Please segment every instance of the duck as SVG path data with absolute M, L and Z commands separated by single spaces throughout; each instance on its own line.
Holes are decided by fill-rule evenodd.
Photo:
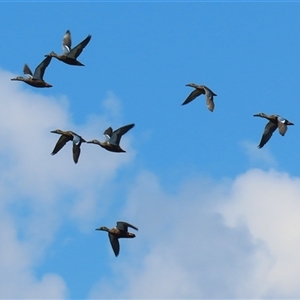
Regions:
M 119 255 L 120 249 L 119 238 L 135 238 L 135 234 L 128 232 L 128 227 L 130 227 L 138 231 L 138 228 L 126 222 L 122 221 L 118 221 L 117 223 L 116 221 L 116 227 L 114 227 L 110 229 L 104 226 L 94 229 L 97 230 L 104 231 L 108 232 L 109 239 L 114 253 L 116 257 Z
M 185 105 L 192 101 L 196 98 L 202 94 L 205 94 L 206 98 L 206 103 L 208 108 L 212 113 L 214 109 L 214 104 L 213 97 L 218 95 L 213 92 L 213 91 L 206 86 L 204 85 L 197 85 L 194 83 L 190 83 L 185 85 L 191 87 L 195 88 L 195 90 L 191 92 L 184 102 L 183 101 L 182 105 Z
M 56 144 L 51 154 L 52 155 L 54 155 L 60 151 L 68 141 L 73 141 L 73 160 L 76 165 L 78 162 L 81 150 L 80 147 L 83 142 L 87 141 L 80 136 L 72 131 L 63 131 L 59 129 L 55 129 L 57 130 L 52 130 L 51 133 L 55 133 L 61 135 Z
M 266 124 L 266 125 L 260 142 L 257 148 L 261 148 L 268 142 L 272 135 L 274 131 L 278 128 L 279 132 L 283 137 L 287 131 L 288 127 L 286 126 L 290 125 L 294 125 L 295 124 L 286 119 L 278 115 L 272 114 L 274 115 L 267 115 L 264 113 L 257 113 L 259 114 L 255 114 L 252 116 L 264 118 L 270 121 Z
M 75 66 L 84 66 L 84 64 L 83 64 L 77 60 L 77 58 L 90 41 L 91 39 L 91 35 L 89 35 L 81 42 L 75 47 L 71 49 L 71 31 L 67 30 L 63 38 L 62 47 L 64 52 L 60 55 L 56 54 L 53 50 L 50 54 L 44 55 L 47 57 L 54 57 L 59 60 L 67 64 Z
M 104 132 L 104 136 L 106 137 L 106 141 L 102 142 L 98 140 L 95 139 L 87 142 L 88 143 L 96 144 L 109 151 L 118 153 L 122 152 L 126 152 L 125 150 L 121 148 L 119 144 L 120 144 L 121 137 L 132 128 L 136 125 L 134 124 L 130 124 L 125 126 L 124 126 L 117 129 L 118 130 L 113 131 L 112 127 L 107 128 Z
M 48 88 L 52 87 L 52 85 L 44 81 L 43 78 L 45 71 L 45 70 L 48 66 L 52 58 L 50 57 L 46 57 L 36 68 L 33 74 L 31 70 L 27 64 L 24 65 L 23 72 L 25 75 L 25 77 L 19 76 L 16 77 L 11 79 L 13 81 L 22 81 L 31 86 L 38 88 Z

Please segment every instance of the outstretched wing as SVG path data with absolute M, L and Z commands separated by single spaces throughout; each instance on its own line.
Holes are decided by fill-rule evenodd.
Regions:
M 285 119 L 279 118 L 278 119 L 278 127 L 279 133 L 283 136 L 284 136 L 288 128 L 288 127 L 285 122 Z
M 194 100 L 194 99 L 202 94 L 205 94 L 205 90 L 203 89 L 197 89 L 199 88 L 196 89 L 190 93 L 188 97 L 187 96 L 186 100 L 181 104 L 184 105 Z
M 107 128 L 104 132 L 105 133 L 103 133 L 107 140 L 112 136 L 113 131 L 112 127 Z
M 45 70 L 48 66 L 52 58 L 51 56 L 47 56 L 37 67 L 35 70 L 33 77 L 34 79 L 38 79 L 43 80 L 43 78 Z
M 27 64 L 25 64 L 23 70 L 23 72 L 24 74 L 29 76 L 32 77 L 32 72 Z
M 213 97 L 206 97 L 206 104 L 208 108 L 212 113 L 214 109 L 214 104 Z
M 54 155 L 61 150 L 68 141 L 72 140 L 72 137 L 70 137 L 65 135 L 61 135 L 56 144 L 51 154 L 52 155 Z
M 71 34 L 69 30 L 67 30 L 63 38 L 62 45 L 64 55 L 65 54 L 69 53 L 71 50 Z
M 262 148 L 269 140 L 271 137 L 273 133 L 276 129 L 277 128 L 277 124 L 271 121 L 269 121 L 266 125 L 264 130 L 259 146 L 258 144 L 258 148 Z
M 73 150 L 72 148 L 73 154 L 73 159 L 75 164 L 77 164 L 80 154 L 81 150 L 80 148 L 80 144 L 73 143 Z
M 108 234 L 112 248 L 116 257 L 118 256 L 120 251 L 120 247 L 118 239 L 113 235 L 110 233 L 108 233 Z
M 128 227 L 130 227 L 136 230 L 138 230 L 138 228 L 126 222 L 122 221 L 118 221 L 117 224 L 116 228 L 122 231 L 128 232 L 126 231 L 128 231 Z
M 131 124 L 124 126 L 118 129 L 113 132 L 110 139 L 109 138 L 109 143 L 113 145 L 118 146 L 120 142 L 122 135 L 123 135 L 127 132 L 136 125 L 134 124 Z
M 89 36 L 86 38 L 80 43 L 70 51 L 67 55 L 69 57 L 75 59 L 80 55 L 83 50 L 89 42 L 91 38 L 91 35 L 87 35 Z

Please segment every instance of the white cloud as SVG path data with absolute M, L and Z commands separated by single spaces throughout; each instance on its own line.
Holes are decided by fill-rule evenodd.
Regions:
M 259 170 L 252 170 L 237 178 L 233 186 L 233 191 L 228 204 L 223 209 L 224 215 L 229 225 L 234 226 L 242 220 L 248 227 L 253 237 L 257 238 L 263 241 L 268 248 L 274 260 L 272 267 L 266 275 L 264 282 L 266 293 L 264 296 L 291 298 L 298 298 L 300 294 L 300 289 L 297 278 L 300 276 L 299 254 L 300 242 L 300 204 L 299 200 L 300 192 L 300 179 L 292 177 L 285 173 L 281 173 L 274 170 L 266 172 Z
M 259 164 L 259 165 L 276 167 L 278 164 L 275 157 L 272 154 L 267 148 L 267 147 L 260 149 L 258 149 L 257 144 L 252 143 L 248 141 L 241 142 L 241 146 L 245 149 L 247 155 L 250 160 L 251 163 L 255 164 Z
M 101 278 L 91 291 L 90 298 L 172 299 L 227 298 L 298 298 L 300 294 L 298 280 L 300 273 L 299 251 L 300 245 L 300 189 L 299 178 L 292 178 L 287 174 L 274 171 L 265 171 L 253 169 L 231 181 L 227 180 L 217 183 L 199 177 L 180 186 L 175 196 L 166 193 L 155 175 L 147 172 L 142 173 L 131 188 L 128 196 L 127 207 L 124 212 L 125 220 L 139 227 L 136 238 L 125 242 L 121 241 L 121 252 L 113 267 L 114 282 L 119 284 L 108 286 L 106 278 Z
M 21 239 L 18 235 L 17 221 L 12 221 L 3 210 L 1 210 L 0 231 L 0 238 L 2 242 L 0 244 L 0 267 L 1 271 L 0 276 L 0 298 L 3 299 L 52 299 L 65 298 L 67 295 L 67 288 L 62 278 L 55 274 L 45 273 L 41 279 L 37 279 L 34 275 L 33 268 L 41 256 L 42 249 L 40 244 L 36 242 L 32 243 L 32 239 Z

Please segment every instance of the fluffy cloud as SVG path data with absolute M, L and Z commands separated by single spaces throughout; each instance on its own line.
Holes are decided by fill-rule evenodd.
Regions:
M 36 264 L 41 254 L 41 249 L 39 243 L 32 243 L 32 239 L 22 238 L 18 237 L 18 232 L 16 224 L 17 222 L 10 219 L 2 209 L 1 213 L 0 230 L 0 237 L 1 241 L 0 248 L 0 266 L 1 270 L 0 277 L 0 299 L 7 299 L 11 298 L 16 299 L 20 298 L 25 299 L 52 299 L 65 298 L 67 295 L 67 288 L 62 278 L 55 274 L 45 273 L 41 279 L 36 278 L 32 269 Z
M 258 151 L 257 144 L 252 143 L 248 141 L 244 141 L 241 145 L 244 149 L 246 153 L 249 158 L 251 163 L 259 163 L 260 165 L 267 166 L 277 167 L 278 163 L 275 158 L 267 148 L 263 148 Z
M 260 285 L 264 287 L 264 296 L 269 297 L 298 298 L 300 294 L 300 289 L 297 278 L 300 276 L 299 254 L 300 242 L 300 204 L 299 200 L 300 192 L 300 179 L 291 177 L 286 173 L 278 172 L 272 169 L 268 172 L 264 172 L 260 170 L 252 170 L 236 179 L 232 188 L 232 194 L 228 201 L 228 205 L 222 207 L 223 213 L 229 226 L 234 227 L 241 222 L 245 224 L 249 229 L 252 236 L 264 242 L 270 253 L 270 255 L 273 259 L 273 264 L 265 275 Z
M 299 250 L 300 246 L 300 216 L 299 203 L 300 191 L 299 178 L 292 178 L 287 174 L 271 170 L 267 171 L 253 169 L 239 176 L 234 180 L 227 180 L 217 183 L 200 177 L 183 184 L 173 196 L 166 192 L 155 175 L 147 172 L 140 174 L 129 193 L 127 207 L 124 212 L 128 221 L 140 227 L 135 240 L 121 242 L 121 254 L 113 269 L 114 279 L 119 284 L 110 286 L 105 278 L 99 280 L 91 292 L 90 298 L 134 298 L 177 299 L 198 298 L 298 298 L 300 293 L 298 281 L 300 274 Z M 133 257 L 127 262 L 128 250 Z

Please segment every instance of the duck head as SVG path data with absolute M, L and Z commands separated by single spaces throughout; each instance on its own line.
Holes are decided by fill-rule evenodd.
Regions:
M 62 134 L 62 130 L 58 129 L 50 131 L 52 133 Z
M 194 83 L 190 83 L 185 85 L 186 86 L 192 87 L 196 88 L 198 86 Z
M 20 76 L 17 76 L 17 77 L 10 79 L 13 81 L 24 81 L 25 78 Z
M 264 116 L 264 113 L 258 113 L 256 114 L 252 115 L 258 117 Z
M 100 227 L 95 229 L 95 230 L 104 231 L 109 231 L 109 229 L 107 227 L 103 226 Z
M 90 141 L 87 141 L 87 143 L 98 144 L 100 143 L 98 140 L 94 139 Z
M 55 57 L 58 55 L 53 51 L 52 50 L 49 54 L 43 55 L 46 57 Z

